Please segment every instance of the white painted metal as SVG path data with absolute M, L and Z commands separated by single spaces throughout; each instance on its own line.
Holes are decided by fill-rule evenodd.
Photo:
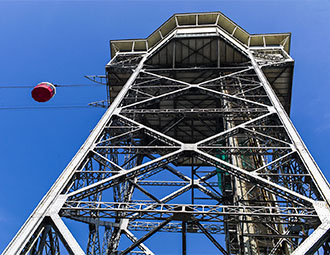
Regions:
M 266 37 L 262 36 L 264 46 L 249 47 L 235 37 L 241 29 L 236 24 L 230 33 L 217 25 L 222 16 L 218 15 L 213 25 L 199 25 L 202 19 L 196 14 L 195 27 L 179 25 L 179 17 L 174 17 L 176 28 L 165 36 L 160 29 L 157 34 L 162 38 L 151 48 L 136 55 L 135 48 L 139 41 L 133 41 L 129 52 L 121 52 L 114 44 L 115 56 L 106 67 L 126 63 L 121 60 L 116 63 L 116 57 L 141 58 L 127 81 L 86 141 L 5 250 L 4 255 L 20 254 L 26 245 L 32 240 L 36 244 L 32 237 L 40 228 L 46 218 L 50 218 L 69 252 L 73 254 L 84 254 L 83 250 L 63 222 L 61 216 L 97 226 L 111 227 L 115 233 L 108 241 L 112 253 L 116 253 L 121 234 L 125 234 L 145 254 L 155 254 L 143 242 L 149 237 L 173 220 L 192 223 L 201 220 L 226 224 L 226 228 L 228 254 L 256 252 L 265 247 L 259 246 L 256 237 L 244 236 L 243 240 L 249 243 L 244 246 L 239 240 L 229 241 L 229 221 L 227 216 L 242 220 L 236 224 L 249 227 L 240 233 L 257 236 L 258 232 L 253 229 L 265 217 L 270 220 L 265 227 L 273 234 L 261 233 L 262 238 L 273 238 L 278 242 L 273 244 L 270 254 L 276 254 L 280 248 L 288 255 L 293 250 L 294 244 L 290 238 L 301 238 L 298 233 L 290 233 L 291 218 L 320 220 L 321 224 L 296 248 L 293 254 L 307 254 L 317 250 L 329 233 L 330 201 L 330 187 L 299 136 L 267 78 L 262 68 L 292 63 L 292 58 L 284 51 L 284 47 L 267 47 Z M 184 81 L 148 70 L 147 62 L 169 43 L 184 38 L 196 38 L 196 34 L 201 37 L 218 37 L 249 60 L 248 67 L 222 75 L 219 70 L 218 77 L 195 83 Z M 228 123 L 225 129 L 211 133 L 198 141 L 185 142 L 170 134 L 171 125 L 164 130 L 159 130 L 129 115 L 159 114 L 158 122 L 161 127 L 162 113 L 167 118 L 181 114 L 198 114 L 198 122 L 204 114 L 219 114 L 215 117 L 220 119 L 227 114 L 232 117 L 232 123 Z M 322 197 L 318 199 L 312 196 L 273 180 L 265 170 L 275 164 L 279 164 L 297 153 L 308 173 L 293 172 L 293 176 L 309 176 L 317 188 L 314 193 L 320 192 Z M 221 204 L 222 195 L 207 180 L 224 171 L 238 183 L 245 182 L 240 193 L 233 189 L 235 199 L 242 192 L 245 198 L 255 190 L 262 190 L 269 198 L 262 206 L 245 204 L 238 200 L 236 204 Z M 187 92 L 197 90 L 212 96 L 226 103 L 225 109 L 195 106 L 188 109 L 174 106 L 168 109 L 138 108 L 142 105 Z M 157 174 L 158 168 L 163 168 L 180 179 L 180 181 L 156 180 L 148 184 L 160 185 L 177 185 L 175 189 L 159 198 L 140 185 L 146 175 Z M 259 81 L 249 81 L 250 86 L 231 95 L 228 90 L 209 88 L 209 84 L 221 84 L 226 79 L 238 79 L 250 72 L 255 72 Z M 106 156 L 102 150 L 111 150 L 115 155 L 119 150 L 126 151 L 126 155 L 134 154 L 134 150 L 149 157 L 148 162 L 131 163 L 130 167 Z M 287 135 L 289 140 L 259 131 L 252 126 L 273 116 L 279 119 L 284 130 L 283 136 Z M 130 223 L 137 219 L 148 220 L 163 220 L 153 225 L 148 234 L 139 239 L 130 231 Z M 101 194 L 105 189 L 114 188 L 120 184 L 126 188 L 122 194 L 128 198 L 121 201 L 107 202 L 101 201 Z M 154 95 L 136 87 L 146 85 L 157 89 L 159 79 L 168 83 L 181 84 L 177 88 Z M 113 141 L 120 141 L 139 132 L 144 132 L 152 138 L 147 144 L 112 144 Z M 77 174 L 99 174 L 103 177 L 72 190 L 74 183 L 69 181 Z M 283 52 L 285 60 L 256 60 L 254 52 L 264 50 L 277 50 Z M 194 190 L 198 190 L 218 204 L 194 204 Z M 109 171 L 102 168 L 85 171 L 89 155 L 93 155 L 104 168 L 114 168 Z M 191 176 L 168 164 L 185 160 L 192 170 Z M 261 102 L 246 96 L 246 94 L 264 89 L 271 106 L 267 100 Z M 192 192 L 192 203 L 174 204 L 167 203 L 190 191 Z M 130 201 L 133 197 L 135 187 L 152 200 L 147 203 Z M 202 166 L 206 165 L 215 169 L 202 176 L 194 175 L 194 164 Z M 261 158 L 252 170 L 243 165 L 243 157 L 250 159 L 254 156 Z M 240 138 L 230 137 L 242 131 L 254 144 L 238 144 Z M 110 137 L 101 138 L 102 132 L 108 128 L 117 128 L 120 132 Z M 118 118 L 130 128 L 122 126 L 108 126 L 109 121 Z M 125 104 L 122 102 L 133 95 L 147 98 Z M 224 149 L 234 160 L 230 161 L 218 158 Z M 278 154 L 270 160 L 266 151 L 283 150 L 283 154 Z M 217 68 L 221 68 L 219 49 L 220 41 L 217 41 Z M 234 125 L 235 118 L 239 119 L 240 113 L 248 115 L 239 124 Z M 175 71 L 175 43 L 173 49 L 171 71 Z M 275 201 L 277 195 L 289 204 L 285 206 L 280 205 L 281 201 Z M 229 144 L 222 144 L 218 141 L 227 137 L 231 138 Z M 230 105 L 230 99 L 241 105 L 236 109 Z M 258 151 L 257 155 L 248 156 L 242 155 L 244 150 L 249 153 Z M 102 217 L 114 218 L 117 222 L 106 222 Z M 270 142 L 261 146 L 258 137 Z M 90 196 L 99 196 L 91 201 L 83 199 Z M 204 71 L 195 67 L 190 70 L 198 70 L 202 75 Z M 141 76 L 147 79 L 135 83 Z M 192 122 L 191 126 L 192 134 L 196 124 Z M 240 250 L 235 250 L 235 245 L 241 245 Z M 182 118 L 175 122 L 174 126 L 181 122 Z M 134 245 L 123 250 L 128 252 Z M 252 221 L 257 223 L 246 223 L 246 219 Z M 217 155 L 211 154 L 215 148 Z M 189 137 L 190 133 L 186 131 L 185 136 Z M 160 144 L 152 145 L 157 140 Z M 216 243 L 216 247 L 222 247 Z
M 257 63 L 251 53 L 249 53 L 250 55 L 251 62 L 263 85 L 273 105 L 275 110 L 282 121 L 285 128 L 293 141 L 294 145 L 304 161 L 306 167 L 310 172 L 320 189 L 322 193 L 323 197 L 327 202 L 330 206 L 330 188 L 329 184 L 315 162 L 307 149 L 287 114 L 284 110 L 282 105 L 279 101 L 265 76 Z

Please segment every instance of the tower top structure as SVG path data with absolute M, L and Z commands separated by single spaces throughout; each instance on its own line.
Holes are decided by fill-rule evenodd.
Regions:
M 220 12 L 202 12 L 200 13 L 193 13 L 175 14 L 171 17 L 145 39 L 110 40 L 110 44 L 112 60 L 117 54 L 124 55 L 131 54 L 138 55 L 150 52 L 155 50 L 159 52 L 162 51 L 162 55 L 158 54 L 159 59 L 153 58 L 152 65 L 167 68 L 173 65 L 173 58 L 177 62 L 185 59 L 185 66 L 194 67 L 203 64 L 212 65 L 212 61 L 205 62 L 220 54 L 221 61 L 221 66 L 236 63 L 238 59 L 243 60 L 247 60 L 240 57 L 246 55 L 246 49 L 254 53 L 256 60 L 265 64 L 264 72 L 276 94 L 279 98 L 287 113 L 290 114 L 293 67 L 294 61 L 289 55 L 290 51 L 291 33 L 280 33 L 250 34 L 237 24 Z M 180 39 L 193 37 L 197 38 L 206 37 L 221 37 L 227 43 L 223 43 L 222 52 L 218 52 L 218 46 L 214 43 L 210 43 L 209 47 L 205 45 L 202 54 L 205 61 L 201 63 L 198 59 L 186 58 L 192 51 L 198 51 L 199 45 L 192 43 L 187 47 L 183 47 L 176 51 L 172 49 L 171 39 Z M 109 93 L 114 99 L 125 83 L 114 79 L 113 82 L 109 76 L 111 85 Z M 282 64 L 276 65 L 267 66 L 267 62 L 275 59 L 280 60 Z M 129 76 L 121 74 L 117 74 L 123 81 L 127 81 Z M 177 56 L 172 56 L 174 51 Z M 213 65 L 216 66 L 215 60 Z

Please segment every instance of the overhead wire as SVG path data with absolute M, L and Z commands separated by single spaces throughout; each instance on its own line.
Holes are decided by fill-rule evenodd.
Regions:
M 14 88 L 34 88 L 31 86 L 0 86 L 0 89 L 5 88 L 3 89 Z
M 54 84 L 55 87 L 85 87 L 92 86 L 101 87 L 105 86 L 100 84 L 96 83 L 98 84 L 59 84 L 61 85 Z
M 74 105 L 72 106 L 37 106 L 31 106 L 9 107 L 0 107 L 0 111 L 3 110 L 31 110 L 38 109 L 36 110 L 43 109 L 69 109 L 80 108 L 78 109 L 85 108 L 100 108 L 98 107 L 94 107 L 86 105 Z
M 90 86 L 97 87 L 99 86 L 100 87 L 104 85 L 98 84 L 52 84 L 56 87 L 88 87 Z M 14 85 L 16 86 L 0 86 L 0 89 L 4 89 L 19 88 L 34 88 L 34 86 L 25 86 L 27 85 L 20 86 Z

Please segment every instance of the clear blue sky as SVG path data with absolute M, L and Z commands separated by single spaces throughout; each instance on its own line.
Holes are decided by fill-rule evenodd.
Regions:
M 109 60 L 109 39 L 143 38 L 149 35 L 174 13 L 209 11 L 220 11 L 251 33 L 292 32 L 291 56 L 295 59 L 291 116 L 294 124 L 329 181 L 330 171 L 328 162 L 330 150 L 330 17 L 330 1 L 307 0 L 285 1 L 237 1 L 233 0 L 195 1 L 155 1 L 130 1 L 124 0 L 110 1 L 49 1 L 6 1 L 0 0 L 0 86 L 34 85 L 41 81 L 48 81 L 60 84 L 85 84 L 89 82 L 82 77 L 88 74 L 104 74 L 104 66 Z M 0 251 L 2 251 L 18 230 L 73 156 L 103 114 L 103 109 L 85 109 L 0 110 L 0 157 L 1 161 L 0 210 Z M 97 87 L 58 88 L 57 95 L 44 106 L 82 105 L 105 98 L 105 88 Z M 0 89 L 0 107 L 38 106 L 31 98 L 29 89 Z

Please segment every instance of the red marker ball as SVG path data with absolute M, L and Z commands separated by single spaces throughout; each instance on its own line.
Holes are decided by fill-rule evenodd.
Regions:
M 34 87 L 31 93 L 34 100 L 38 102 L 46 102 L 50 100 L 56 93 L 56 89 L 54 85 L 48 82 L 42 82 L 40 83 Z

